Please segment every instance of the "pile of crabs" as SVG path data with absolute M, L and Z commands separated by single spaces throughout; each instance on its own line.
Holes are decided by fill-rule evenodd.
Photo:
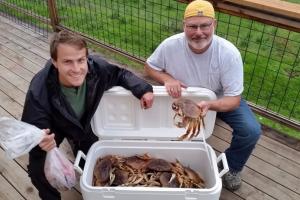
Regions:
M 142 155 L 138 155 L 127 157 L 123 157 L 115 155 L 108 155 L 98 159 L 94 168 L 93 179 L 93 186 L 133 186 L 156 187 L 190 188 L 205 188 L 205 184 L 204 181 L 199 174 L 192 169 L 181 164 L 178 160 L 175 162 L 169 162 L 163 159 L 151 157 L 147 154 Z M 180 135 L 179 140 L 190 140 L 198 135 L 202 124 L 204 127 L 203 119 L 201 110 L 196 103 L 191 100 L 183 98 L 181 98 L 173 102 L 172 109 L 176 112 L 173 119 L 175 125 L 180 128 L 186 128 L 186 132 L 181 136 Z
M 182 165 L 179 161 L 173 162 L 169 162 L 163 159 L 156 158 L 152 157 L 147 154 L 142 155 L 137 155 L 128 157 L 124 157 L 113 155 L 108 155 L 104 157 L 98 159 L 95 166 L 93 175 L 93 186 L 131 186 L 154 187 L 162 187 L 185 188 L 205 188 L 205 184 L 203 180 L 200 175 L 190 168 Z

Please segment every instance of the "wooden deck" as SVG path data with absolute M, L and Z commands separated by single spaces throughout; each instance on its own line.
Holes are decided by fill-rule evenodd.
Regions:
M 48 44 L 47 39 L 0 16 L 0 116 L 8 116 L 20 119 L 24 102 L 26 92 L 30 81 L 34 74 L 39 71 L 49 57 Z M 222 190 L 221 199 L 226 200 L 258 199 L 259 200 L 265 199 L 270 200 L 274 199 L 283 200 L 300 200 L 300 152 L 268 137 L 262 136 L 242 173 L 243 185 L 239 190 L 233 193 L 225 189 Z M 31 183 L 27 173 L 27 168 L 28 156 L 23 156 L 15 160 L 10 160 L 5 157 L 4 151 L 0 147 L 0 200 L 16 200 L 21 199 L 32 200 L 39 199 L 37 191 Z M 209 138 L 209 144 L 214 148 L 217 153 L 225 150 L 229 145 L 231 134 L 230 128 L 220 121 L 217 121 L 213 136 Z M 73 200 L 82 199 L 80 194 L 79 186 L 75 187 L 77 188 L 62 194 L 64 200 Z M 62 147 L 70 154 L 67 146 Z

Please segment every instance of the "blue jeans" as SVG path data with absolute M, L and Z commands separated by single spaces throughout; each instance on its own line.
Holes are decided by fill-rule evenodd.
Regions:
M 233 130 L 232 135 L 233 135 L 231 143 L 229 148 L 225 152 L 230 170 L 238 172 L 242 170 L 243 167 L 247 161 L 253 150 L 260 136 L 261 132 L 261 126 L 256 120 L 254 115 L 247 104 L 245 100 L 241 99 L 240 106 L 234 110 L 229 112 L 217 112 L 217 116 L 229 125 Z

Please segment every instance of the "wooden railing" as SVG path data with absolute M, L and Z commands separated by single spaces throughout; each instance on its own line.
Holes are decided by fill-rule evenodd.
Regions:
M 300 32 L 300 5 L 298 4 L 277 0 L 209 0 L 214 6 L 215 10 L 232 15 L 250 19 L 261 22 L 267 24 L 279 27 L 298 32 Z M 180 2 L 187 3 L 193 0 L 177 0 Z

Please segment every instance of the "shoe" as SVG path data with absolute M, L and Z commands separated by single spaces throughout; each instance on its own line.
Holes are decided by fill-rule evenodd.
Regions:
M 225 188 L 231 191 L 234 191 L 240 188 L 242 182 L 240 174 L 240 172 L 237 172 L 229 171 L 223 176 L 222 180 L 223 178 L 223 184 Z
M 225 174 L 224 174 L 222 178 L 224 187 L 229 190 L 232 191 L 234 191 L 240 188 L 242 182 L 240 172 L 235 172 L 231 170 L 230 170 Z M 219 172 L 223 169 L 223 164 L 221 162 L 217 164 L 219 165 L 218 166 Z

